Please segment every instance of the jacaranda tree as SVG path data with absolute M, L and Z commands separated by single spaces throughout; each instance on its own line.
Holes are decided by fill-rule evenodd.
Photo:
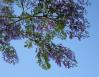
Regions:
M 26 39 L 26 41 L 23 47 L 32 48 L 33 45 L 36 45 L 36 50 L 37 56 L 36 54 L 37 62 L 41 68 L 42 67 L 44 69 L 49 69 L 51 66 L 49 61 L 53 59 L 58 66 L 64 65 L 67 69 L 68 68 L 75 66 L 77 63 L 77 62 L 75 58 L 74 52 L 68 48 L 63 46 L 62 44 L 55 44 L 53 41 L 54 38 L 60 38 L 60 40 L 66 40 L 66 38 L 70 38 L 71 39 L 76 38 L 79 40 L 83 38 L 88 37 L 87 26 L 88 28 L 88 23 L 85 16 L 86 12 L 86 8 L 85 8 L 88 3 L 86 0 L 0 0 L 0 50 L 3 56 L 4 61 L 14 64 L 18 62 L 19 59 L 18 58 L 17 53 L 14 47 L 10 45 L 12 39 L 13 40 L 20 40 Z M 18 9 L 21 9 L 20 14 L 16 14 L 15 10 L 19 10 Z M 19 8 L 17 9 L 14 7 L 18 7 Z

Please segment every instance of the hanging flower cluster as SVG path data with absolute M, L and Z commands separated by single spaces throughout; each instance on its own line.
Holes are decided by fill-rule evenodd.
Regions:
M 83 38 L 88 37 L 88 33 L 87 30 L 86 30 L 89 24 L 85 17 L 85 11 L 86 13 L 85 5 L 86 7 L 87 3 L 83 2 L 85 0 L 1 0 L 0 3 L 0 51 L 2 51 L 3 57 L 6 62 L 16 64 L 14 63 L 18 62 L 18 59 L 16 51 L 13 46 L 10 46 L 10 41 L 13 40 L 23 39 L 26 38 L 27 40 L 24 46 L 28 48 L 31 48 L 34 43 L 37 47 L 37 61 L 40 66 L 45 69 L 49 69 L 50 68 L 50 64 L 49 62 L 51 59 L 55 61 L 59 66 L 62 66 L 62 64 L 67 68 L 69 68 L 75 66 L 77 62 L 74 54 L 69 48 L 65 47 L 61 44 L 55 44 L 52 42 L 55 37 L 60 38 L 63 40 L 64 40 L 68 37 L 71 39 L 77 37 L 79 40 Z M 18 9 L 21 9 L 21 14 L 17 15 L 15 11 L 17 10 L 13 7 L 16 7 L 17 5 Z

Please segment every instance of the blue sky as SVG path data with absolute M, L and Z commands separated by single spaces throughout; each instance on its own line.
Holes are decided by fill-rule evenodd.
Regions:
M 57 39 L 58 43 L 60 43 L 62 42 L 62 44 L 72 49 L 75 53 L 77 58 L 78 64 L 78 66 L 70 69 L 66 69 L 63 67 L 61 67 L 61 68 L 57 66 L 54 62 L 51 62 L 52 66 L 52 68 L 51 69 L 46 71 L 40 68 L 36 62 L 35 57 L 35 48 L 29 49 L 24 48 L 23 43 L 24 45 L 24 41 L 19 40 L 17 41 L 12 41 L 12 46 L 13 44 L 16 49 L 20 60 L 20 62 L 18 64 L 14 65 L 6 64 L 8 63 L 4 62 L 0 54 L 0 77 L 98 77 L 99 75 L 99 59 L 98 61 L 99 57 L 99 29 L 98 31 L 99 27 L 99 8 L 98 10 L 99 6 L 99 0 L 90 0 L 91 4 L 91 6 L 88 6 L 87 9 L 88 14 L 87 15 L 88 21 L 89 21 L 91 26 L 90 27 L 88 30 L 90 34 L 90 37 L 87 39 L 81 40 L 83 41 L 78 41 L 77 39 L 71 40 L 67 39 L 66 41 L 63 41 Z

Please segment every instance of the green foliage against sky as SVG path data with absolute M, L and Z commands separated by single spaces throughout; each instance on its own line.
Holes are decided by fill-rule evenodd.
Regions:
M 10 45 L 11 40 L 19 40 L 26 39 L 26 41 L 24 47 L 31 48 L 32 48 L 33 44 L 37 46 L 36 50 L 37 56 L 36 55 L 37 60 L 37 63 L 44 69 L 48 69 L 51 67 L 50 60 L 54 60 L 57 65 L 60 66 L 64 65 L 67 69 L 68 68 L 75 66 L 77 63 L 74 53 L 69 48 L 65 47 L 61 44 L 56 45 L 58 44 L 53 43 L 53 39 L 56 38 L 60 38 L 60 40 L 66 40 L 66 38 L 70 38 L 71 39 L 76 38 L 79 40 L 81 40 L 83 38 L 88 37 L 87 26 L 88 28 L 88 22 L 85 16 L 86 10 L 85 8 L 88 3 L 89 2 L 84 2 L 87 0 L 0 0 L 0 50 L 2 54 L 5 61 L 9 63 L 13 63 L 13 64 L 17 63 L 19 59 L 18 58 L 17 53 L 13 46 Z M 16 11 L 15 6 L 17 6 L 20 10 L 21 8 L 21 14 L 17 15 L 15 11 Z

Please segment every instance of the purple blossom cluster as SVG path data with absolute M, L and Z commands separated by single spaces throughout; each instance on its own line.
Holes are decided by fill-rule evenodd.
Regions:
M 77 61 L 76 61 L 74 53 L 68 48 L 65 47 L 61 45 L 58 45 L 52 44 L 51 52 L 50 50 L 49 53 L 48 53 L 50 58 L 54 60 L 55 60 L 55 61 L 60 67 L 62 64 L 67 68 L 69 68 L 74 66 L 75 64 L 76 66 Z
M 55 20 L 58 21 L 56 20 L 60 21 L 64 21 L 64 25 L 66 30 L 65 32 L 70 36 L 72 31 L 73 35 L 73 37 L 82 38 L 83 37 L 87 37 L 88 35 L 86 29 L 87 28 L 89 24 L 84 15 L 86 11 L 85 7 L 86 6 L 79 3 L 80 2 L 76 2 L 73 0 L 54 0 L 52 3 L 48 4 L 48 9 L 52 12 L 50 13 L 51 17 L 49 18 L 53 18 L 56 13 L 56 17 Z
M 68 68 L 72 67 L 77 64 L 74 53 L 68 48 L 60 44 L 58 45 L 52 43 L 53 38 L 57 36 L 61 39 L 60 34 L 64 39 L 67 35 L 68 36 L 71 38 L 76 37 L 79 39 L 88 36 L 88 32 L 86 30 L 88 26 L 88 22 L 84 16 L 86 11 L 84 3 L 83 5 L 80 0 L 76 1 L 77 0 L 18 0 L 20 1 L 15 0 L 17 1 L 12 1 L 12 3 L 16 4 L 18 7 L 22 9 L 22 14 L 21 14 L 18 16 L 14 14 L 14 10 L 17 10 L 12 7 L 13 5 L 14 4 L 9 5 L 5 2 L 1 7 L 0 6 L 0 49 L 3 45 L 4 47 L 0 51 L 4 51 L 2 52 L 4 60 L 9 63 L 14 63 L 18 62 L 18 58 L 15 49 L 11 46 L 10 45 L 10 41 L 12 40 L 16 40 L 25 38 L 29 40 L 29 43 L 27 43 L 29 46 L 26 45 L 28 48 L 33 46 L 31 46 L 34 41 L 35 45 L 39 46 L 37 51 L 38 61 L 40 65 L 46 68 L 50 68 L 49 61 L 51 59 L 53 60 L 60 66 L 64 65 L 67 69 Z
M 45 48 L 39 48 L 38 50 L 38 54 L 37 55 L 38 59 L 43 57 L 45 56 L 39 56 L 41 55 L 45 52 L 47 55 L 48 61 L 50 61 L 50 59 L 54 60 L 56 64 L 57 63 L 58 66 L 59 64 L 60 68 L 63 64 L 66 68 L 69 68 L 75 66 L 77 63 L 77 61 L 76 61 L 74 53 L 68 48 L 67 48 L 60 44 L 61 45 L 56 45 L 52 43 L 51 44 L 47 43 L 46 43 L 44 47 Z M 40 63 L 41 66 L 42 64 L 42 62 L 38 62 Z
M 15 49 L 13 48 L 15 47 L 10 46 L 10 41 L 12 40 L 21 39 L 23 37 L 23 33 L 21 29 L 21 25 L 18 23 L 14 24 L 11 22 L 15 22 L 15 20 L 10 18 L 9 17 L 9 16 L 13 16 L 13 12 L 12 9 L 5 5 L 6 6 L 1 6 L 0 9 L 0 51 L 2 51 L 2 53 L 4 61 L 5 61 L 11 64 L 12 62 L 14 64 L 18 62 L 18 57 Z
M 4 40 L 6 43 L 11 41 L 12 40 L 21 39 L 23 36 L 23 32 L 22 32 L 20 24 L 11 25 L 13 24 L 9 25 L 6 24 L 11 20 L 5 19 L 7 18 L 3 18 L 1 19 L 0 17 L 0 36 L 4 39 L 1 39 L 1 41 Z
M 35 22 L 34 26 L 35 24 L 35 31 L 39 32 L 40 33 L 44 34 L 54 29 L 55 27 L 55 22 L 46 18 L 37 19 L 39 20 L 39 22 Z M 35 20 L 37 20 L 36 18 Z

